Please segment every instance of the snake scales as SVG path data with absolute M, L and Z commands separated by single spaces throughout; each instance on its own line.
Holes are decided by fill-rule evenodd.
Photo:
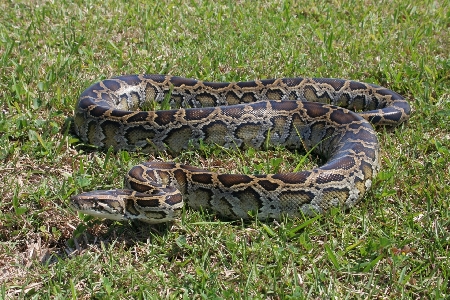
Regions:
M 165 75 L 130 75 L 105 80 L 93 85 L 83 92 L 76 105 L 74 122 L 77 135 L 85 142 L 99 147 L 148 152 L 167 150 L 175 154 L 201 143 L 217 144 L 226 147 L 261 148 L 267 140 L 273 145 L 282 145 L 289 149 L 304 148 L 326 158 L 326 163 L 320 167 L 302 172 L 261 175 L 220 174 L 182 164 L 166 162 L 146 162 L 132 168 L 126 177 L 126 189 L 106 190 L 87 192 L 71 197 L 71 204 L 78 211 L 91 215 L 117 220 L 136 219 L 151 223 L 168 222 L 179 215 L 185 202 L 191 208 L 208 210 L 230 219 L 249 219 L 249 211 L 257 212 L 259 219 L 279 219 L 284 215 L 295 217 L 304 214 L 324 213 L 334 206 L 349 208 L 359 201 L 369 188 L 379 168 L 377 138 L 371 123 L 377 127 L 395 127 L 409 118 L 410 106 L 404 98 L 389 89 L 370 84 L 347 80 L 323 78 L 289 78 L 230 83 L 200 81 Z M 156 111 L 150 109 L 166 101 L 172 109 Z

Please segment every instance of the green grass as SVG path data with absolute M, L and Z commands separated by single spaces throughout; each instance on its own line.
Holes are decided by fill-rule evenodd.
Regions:
M 271 1 L 267 3 L 251 1 L 143 1 L 139 4 L 126 1 L 24 1 L 0 1 L 0 193 L 0 298 L 69 299 L 148 299 L 161 298 L 206 299 L 215 298 L 322 299 L 413 298 L 444 299 L 450 296 L 450 208 L 450 2 L 421 0 L 369 1 Z M 380 132 L 382 170 L 364 201 L 348 212 L 334 211 L 320 218 L 266 223 L 227 223 L 212 215 L 187 209 L 179 222 L 154 226 L 104 221 L 79 216 L 68 207 L 69 196 L 81 191 L 121 186 L 123 176 L 132 165 L 155 157 L 133 153 L 113 153 L 82 150 L 77 138 L 66 130 L 77 98 L 91 83 L 112 76 L 134 73 L 164 73 L 207 80 L 230 81 L 299 76 L 348 78 L 383 85 L 407 97 L 414 109 L 410 122 L 393 133 Z M 232 153 L 224 155 L 208 148 L 188 153 L 175 159 L 197 166 L 243 172 L 295 169 L 297 156 L 289 156 L 280 167 L 275 157 L 286 157 L 283 151 L 260 153 L 255 162 L 250 159 L 252 153 Z

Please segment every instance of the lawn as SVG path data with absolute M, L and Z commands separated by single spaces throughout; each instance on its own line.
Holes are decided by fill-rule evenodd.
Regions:
M 186 0 L 170 1 L 37 1 L 0 1 L 0 193 L 0 299 L 214 299 L 448 299 L 450 295 L 450 89 L 450 1 L 412 0 L 377 1 L 215 1 Z M 379 84 L 400 93 L 410 101 L 413 113 L 408 123 L 393 132 L 378 131 L 381 150 L 381 169 L 370 191 L 356 207 L 348 211 L 335 210 L 321 217 L 265 222 L 230 222 L 204 212 L 186 209 L 180 219 L 172 223 L 157 225 L 100 220 L 78 214 L 69 207 L 69 197 L 78 192 L 123 186 L 123 177 L 134 164 L 156 158 L 229 172 L 257 172 L 292 171 L 304 156 L 278 148 L 267 152 L 231 151 L 208 147 L 173 157 L 165 153 L 148 154 L 100 151 L 83 144 L 71 130 L 74 105 L 81 92 L 94 82 L 113 76 L 136 73 L 168 74 L 211 81 L 236 81 L 295 76 L 344 78 Z M 306 167 L 315 163 L 315 157 L 308 157 Z

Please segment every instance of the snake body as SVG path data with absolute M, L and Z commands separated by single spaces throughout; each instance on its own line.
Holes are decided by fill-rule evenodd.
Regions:
M 144 152 L 169 151 L 175 154 L 204 143 L 232 147 L 261 149 L 267 141 L 272 145 L 282 145 L 289 149 L 304 148 L 326 158 L 326 163 L 320 167 L 300 172 L 262 175 L 220 174 L 194 167 L 170 162 L 146 162 L 133 167 L 126 177 L 126 189 L 104 190 L 82 193 L 71 198 L 71 204 L 77 211 L 96 216 L 118 220 L 136 219 L 151 223 L 171 221 L 179 215 L 185 202 L 191 208 L 208 210 L 230 219 L 249 219 L 249 210 L 257 213 L 259 219 L 279 219 L 283 216 L 297 217 L 303 214 L 311 215 L 324 213 L 332 207 L 349 208 L 359 201 L 370 187 L 379 169 L 379 146 L 373 126 L 392 128 L 407 120 L 410 114 L 410 106 L 402 96 L 388 89 L 376 85 L 348 80 L 324 78 L 287 78 L 230 83 L 222 82 L 206 82 L 166 75 L 130 75 L 104 80 L 95 84 L 82 93 L 76 105 L 74 122 L 77 135 L 85 142 L 103 148 Z M 170 106 L 170 110 L 153 110 L 160 103 Z

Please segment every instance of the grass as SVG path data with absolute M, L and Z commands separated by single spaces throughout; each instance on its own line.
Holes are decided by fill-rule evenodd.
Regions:
M 138 3 L 123 1 L 22 1 L 0 1 L 0 192 L 0 298 L 67 299 L 150 299 L 159 298 L 208 299 L 212 298 L 319 299 L 415 298 L 444 299 L 450 296 L 450 220 L 449 216 L 450 190 L 450 2 L 425 0 L 363 1 L 272 1 L 265 3 L 249 1 L 150 1 Z M 287 220 L 269 223 L 225 222 L 212 215 L 187 209 L 178 222 L 156 226 L 105 221 L 79 216 L 68 207 L 69 196 L 82 191 L 121 186 L 123 176 L 132 165 L 155 157 L 125 152 L 116 153 L 89 151 L 80 147 L 78 139 L 67 130 L 77 96 L 92 83 L 111 76 L 134 73 L 165 73 L 207 80 L 230 81 L 299 76 L 348 78 L 383 85 L 406 96 L 415 110 L 409 123 L 393 133 L 380 132 L 382 169 L 365 200 L 349 212 L 334 211 L 320 218 Z M 286 157 L 284 151 L 264 152 L 252 160 L 253 153 L 229 153 L 207 148 L 197 152 L 187 152 L 176 160 L 197 166 L 243 172 L 293 170 L 299 156 Z M 284 157 L 281 166 L 277 157 Z

